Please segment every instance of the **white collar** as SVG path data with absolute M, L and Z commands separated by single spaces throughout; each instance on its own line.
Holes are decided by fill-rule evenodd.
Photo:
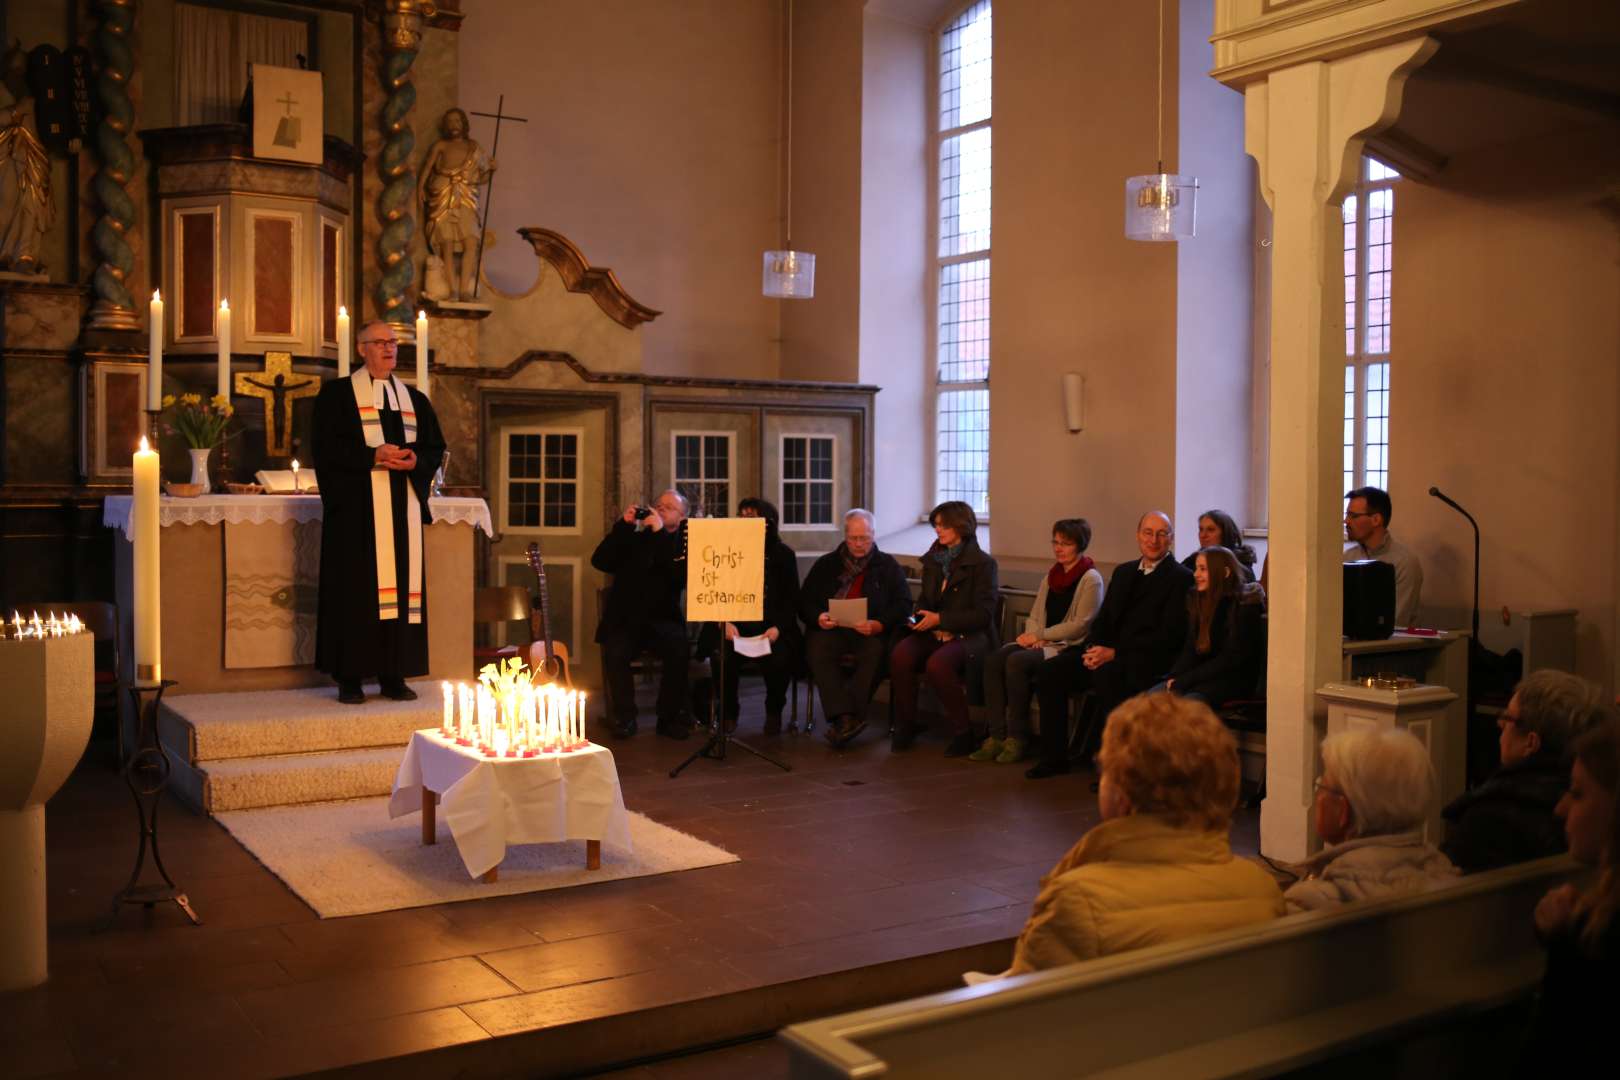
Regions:
M 380 411 L 386 408 L 401 412 L 395 389 L 393 375 L 383 380 L 373 379 L 373 388 L 375 396 L 375 406 Z
M 1155 571 L 1157 567 L 1170 557 L 1168 553 L 1150 564 L 1146 558 L 1139 559 L 1139 570 L 1145 577 Z

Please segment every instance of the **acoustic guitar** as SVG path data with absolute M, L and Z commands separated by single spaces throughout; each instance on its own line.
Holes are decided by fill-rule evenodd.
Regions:
M 553 682 L 572 687 L 567 646 L 563 642 L 553 642 L 549 625 L 549 597 L 546 573 L 538 544 L 531 541 L 527 549 L 527 560 L 537 579 L 538 589 L 536 601 L 531 610 L 531 630 L 534 640 L 530 647 L 529 664 L 537 677 L 535 682 Z

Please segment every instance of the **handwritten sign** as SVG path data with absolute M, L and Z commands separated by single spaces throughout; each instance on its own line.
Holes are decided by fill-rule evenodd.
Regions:
M 732 621 L 763 619 L 764 558 L 765 521 L 760 518 L 692 518 L 687 520 L 687 620 L 692 621 Z

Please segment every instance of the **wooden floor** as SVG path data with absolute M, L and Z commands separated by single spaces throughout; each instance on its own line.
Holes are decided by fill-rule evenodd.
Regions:
M 165 860 L 206 924 L 190 928 L 173 905 L 124 911 L 111 931 L 93 932 L 130 870 L 135 838 L 131 797 L 98 746 L 47 809 L 52 979 L 40 989 L 0 997 L 0 1039 L 7 1076 L 285 1076 L 332 1070 L 389 1077 L 588 1074 L 615 1067 L 631 1077 L 783 1075 L 784 1059 L 769 1039 L 684 1058 L 678 1052 L 767 1034 L 784 1023 L 951 986 L 962 967 L 1002 964 L 1042 874 L 1097 818 L 1087 773 L 1034 783 L 1016 767 L 944 759 L 942 736 L 923 737 L 909 752 L 891 755 L 876 723 L 850 751 L 832 752 L 818 737 L 759 738 L 759 703 L 745 699 L 742 736 L 794 765 L 787 774 L 734 749 L 725 762 L 698 760 L 677 780 L 666 773 L 698 744 L 658 738 L 647 723 L 635 739 L 613 743 L 628 807 L 738 853 L 739 863 L 658 877 L 322 921 L 212 821 L 168 802 L 162 825 Z M 1233 830 L 1236 848 L 1254 851 L 1257 815 L 1244 813 Z

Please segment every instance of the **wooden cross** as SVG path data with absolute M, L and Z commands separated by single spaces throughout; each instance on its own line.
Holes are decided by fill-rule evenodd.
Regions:
M 264 402 L 266 455 L 272 459 L 290 456 L 292 418 L 292 403 L 295 399 L 313 396 L 319 393 L 322 379 L 317 375 L 305 375 L 292 372 L 292 355 L 286 352 L 266 352 L 264 370 L 259 373 L 243 373 L 235 375 L 234 389 L 237 395 L 259 398 Z
M 485 236 L 490 209 L 493 185 L 493 174 L 491 174 L 486 187 L 483 216 L 480 225 L 478 252 L 474 275 L 473 298 L 477 298 L 481 282 L 480 278 Z M 498 150 L 501 123 L 503 119 L 518 122 L 528 122 L 527 118 L 523 118 L 503 113 L 504 93 L 498 97 L 497 111 L 493 114 L 475 111 L 470 115 L 495 119 L 495 130 L 489 156 L 494 159 Z

